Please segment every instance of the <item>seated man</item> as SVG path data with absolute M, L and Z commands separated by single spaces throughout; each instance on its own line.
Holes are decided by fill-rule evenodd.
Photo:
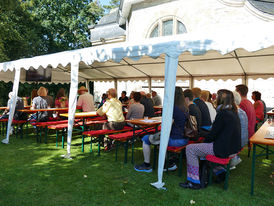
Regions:
M 174 110 L 173 111 L 173 122 L 170 134 L 169 141 L 168 145 L 177 147 L 185 145 L 188 143 L 188 138 L 187 140 L 184 136 L 184 129 L 187 118 L 187 106 L 185 103 L 185 101 L 182 89 L 180 87 L 176 87 L 175 90 Z M 142 172 L 152 172 L 152 168 L 150 164 L 150 145 L 153 144 L 159 144 L 160 138 L 160 133 L 157 133 L 153 135 L 145 135 L 142 140 L 143 142 L 143 149 L 144 161 L 143 163 L 139 165 L 135 165 L 134 169 L 137 171 Z M 174 162 L 173 165 L 169 165 L 169 170 L 173 170 L 177 168 L 177 167 Z
M 201 95 L 201 89 L 199 88 L 194 88 L 192 89 L 193 95 L 193 103 L 198 106 L 198 107 L 201 112 L 201 128 L 204 130 L 209 131 L 211 127 L 212 122 L 211 121 L 209 110 L 205 102 L 200 99 Z
M 147 117 L 154 117 L 155 115 L 154 111 L 153 102 L 151 98 L 147 98 L 146 93 L 143 91 L 140 92 L 142 97 L 141 98 L 140 103 L 144 105 L 145 110 L 144 111 L 144 116 Z
M 122 109 L 122 104 L 117 98 L 117 94 L 116 89 L 112 88 L 108 90 L 108 98 L 102 107 L 101 107 L 97 110 L 97 114 L 101 116 L 106 115 L 107 117 L 108 122 L 103 125 L 103 129 L 120 130 L 124 128 L 125 124 L 125 120 Z
M 78 91 L 79 95 L 80 95 L 78 99 L 77 106 L 77 107 L 81 107 L 83 112 L 88 112 L 95 111 L 95 109 L 93 97 L 92 95 L 88 93 L 88 90 L 84 87 L 86 86 L 81 86 Z
M 152 91 L 152 101 L 153 99 L 154 106 L 161 106 L 162 105 L 162 101 L 160 96 L 158 95 L 156 91 Z
M 193 102 L 193 94 L 192 90 L 188 89 L 187 89 L 185 90 L 184 91 L 184 95 L 186 103 L 188 106 L 189 111 L 189 115 L 195 116 L 197 123 L 198 129 L 198 133 L 200 136 L 201 126 L 201 113 L 198 107 Z
M 123 104 L 128 104 L 129 98 L 125 95 L 127 94 L 126 91 L 122 91 L 121 96 L 119 99 L 119 101 Z

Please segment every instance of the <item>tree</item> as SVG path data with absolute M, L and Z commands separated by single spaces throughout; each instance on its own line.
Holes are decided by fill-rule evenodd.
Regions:
M 75 49 L 90 46 L 89 35 L 89 31 L 88 26 L 95 23 L 103 14 L 103 8 L 99 6 L 97 2 L 94 2 L 90 0 L 60 0 L 56 1 L 48 0 L 26 0 L 25 3 L 27 10 L 33 15 L 35 19 L 39 21 L 44 30 L 44 36 L 47 42 L 48 48 L 48 53 L 63 51 L 71 49 Z
M 0 58 L 0 62 L 5 61 L 12 60 L 24 57 L 30 57 L 34 55 L 40 54 L 43 47 L 43 38 L 41 34 L 41 27 L 38 22 L 34 21 L 31 16 L 22 6 L 20 1 L 16 0 L 3 0 L 0 5 Z
M 112 0 L 108 3 L 110 3 L 110 5 L 105 5 L 104 8 L 108 11 L 109 11 L 114 8 L 116 8 L 120 6 L 120 0 Z

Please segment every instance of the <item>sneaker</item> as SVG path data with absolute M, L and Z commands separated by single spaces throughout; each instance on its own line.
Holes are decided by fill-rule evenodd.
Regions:
M 174 163 L 168 167 L 168 170 L 169 171 L 175 171 L 177 168 L 176 164 Z M 165 167 L 163 170 L 165 173 L 167 170 Z
M 231 161 L 231 165 L 230 163 L 231 167 L 235 167 L 242 161 L 240 157 L 238 156 L 234 157 Z
M 152 172 L 152 167 L 151 166 L 147 167 L 145 164 L 145 163 L 140 164 L 142 165 L 135 165 L 134 168 L 136 171 L 141 172 L 147 172 L 148 173 Z

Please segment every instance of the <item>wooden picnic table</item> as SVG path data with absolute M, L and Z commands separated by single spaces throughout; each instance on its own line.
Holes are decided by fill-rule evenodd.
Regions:
M 269 136 L 269 128 L 271 128 L 271 126 L 274 130 L 274 122 L 268 123 L 268 121 L 266 121 L 260 128 L 250 139 L 250 143 L 253 144 L 253 151 L 252 162 L 251 181 L 251 195 L 255 194 L 254 193 L 254 181 L 255 169 L 255 165 L 256 157 L 265 156 L 268 160 L 268 156 L 272 154 L 274 154 L 274 151 L 270 149 L 269 150 L 269 146 L 274 146 L 274 139 L 269 139 L 264 137 Z M 262 153 L 258 154 L 256 154 L 256 147 L 259 147 L 263 149 Z
M 5 110 L 9 107 L 0 107 L 0 110 Z M 25 109 L 27 109 L 31 108 L 31 106 L 24 106 Z
M 126 122 L 128 122 L 134 125 L 149 127 L 154 127 L 161 124 L 161 117 L 152 117 L 154 118 L 144 119 L 140 119 L 126 120 Z
M 271 110 L 266 113 L 268 117 L 273 116 L 274 116 L 274 109 Z
M 27 109 L 19 110 L 17 111 L 28 113 L 34 113 L 42 111 L 68 111 L 68 108 L 47 108 L 45 109 Z
M 163 107 L 161 106 L 154 106 L 154 109 L 157 110 L 162 110 Z

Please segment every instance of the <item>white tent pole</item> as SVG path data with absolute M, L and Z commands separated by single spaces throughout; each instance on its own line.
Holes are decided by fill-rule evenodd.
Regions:
M 114 87 L 118 93 L 118 82 L 116 78 L 114 81 Z
M 194 77 L 192 75 L 189 79 L 189 87 L 190 89 L 194 88 Z
M 151 77 L 149 78 L 148 79 L 148 83 L 149 93 L 151 93 L 152 89 L 152 81 Z
M 78 61 L 74 59 L 72 63 L 71 61 L 71 81 L 69 97 L 69 112 L 68 123 L 67 142 L 67 154 L 63 156 L 66 158 L 70 158 L 71 150 L 71 140 L 74 122 L 74 118 L 76 109 L 77 100 L 78 82 L 79 65 Z
M 88 93 L 90 93 L 89 80 L 86 80 L 85 82 L 87 90 L 88 88 Z
M 7 127 L 6 139 L 4 139 L 3 138 L 2 143 L 8 144 L 9 142 L 9 135 L 12 123 L 15 110 L 16 105 L 16 101 L 17 97 L 19 84 L 20 80 L 20 73 L 21 69 L 19 68 L 15 68 L 15 75 L 13 84 L 13 88 L 12 93 L 13 91 L 13 96 L 11 100 L 11 104 L 7 106 L 11 107 L 9 109 L 9 110 L 8 129 Z
M 176 75 L 178 64 L 178 57 L 171 57 L 167 55 L 166 54 L 165 69 L 165 89 L 164 96 L 163 111 L 162 120 L 161 131 L 160 146 L 158 164 L 158 182 L 152 183 L 150 184 L 153 186 L 159 189 L 163 188 L 163 187 L 165 183 L 162 182 L 164 163 L 165 163 L 165 157 L 169 139 L 171 129 L 173 113 L 174 102 L 174 98 L 176 79 Z

